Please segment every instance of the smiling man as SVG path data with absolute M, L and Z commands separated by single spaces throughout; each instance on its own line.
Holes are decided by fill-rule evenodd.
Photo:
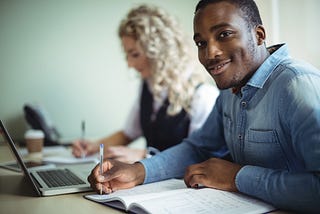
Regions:
M 99 169 L 95 168 L 89 177 L 92 187 L 98 190 L 102 183 L 104 193 L 137 185 L 175 177 L 184 177 L 185 183 L 190 187 L 196 187 L 199 183 L 208 187 L 229 191 L 241 192 L 268 202 L 279 208 L 294 211 L 320 213 L 320 71 L 308 64 L 290 58 L 286 44 L 277 45 L 267 48 L 265 44 L 266 33 L 261 20 L 257 6 L 252 0 L 202 0 L 197 5 L 194 20 L 194 41 L 198 48 L 198 56 L 200 61 L 216 82 L 221 91 L 215 106 L 203 127 L 186 139 L 182 143 L 148 159 L 143 160 L 134 164 L 125 164 L 108 159 L 104 164 L 105 176 L 99 176 Z M 220 159 L 229 150 L 234 162 Z
M 210 5 L 201 9 L 205 3 L 204 0 L 197 8 L 194 20 L 194 40 L 198 48 L 199 58 L 200 61 L 214 79 L 220 89 L 234 88 L 239 89 L 248 82 L 251 77 L 258 68 L 269 55 L 269 53 L 264 45 L 265 33 L 260 17 L 254 14 L 254 4 L 249 8 L 244 8 L 245 11 L 238 10 L 236 6 L 230 3 L 222 2 L 218 4 L 224 6 Z M 248 17 L 244 19 L 238 17 Z

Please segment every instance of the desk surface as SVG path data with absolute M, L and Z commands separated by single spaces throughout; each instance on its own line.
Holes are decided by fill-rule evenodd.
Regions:
M 97 214 L 101 213 L 105 214 L 124 213 L 120 211 L 91 201 L 83 199 L 83 195 L 88 193 L 82 193 L 43 197 L 36 197 L 31 186 L 28 185 L 22 173 L 20 173 L 0 168 L 0 203 L 1 213 L 10 214 L 22 213 L 27 214 L 60 214 L 69 213 L 86 214 L 93 213 Z M 6 145 L 0 143 L 0 163 L 3 162 L 14 160 L 14 156 L 11 153 Z M 277 214 L 289 214 L 288 212 L 276 211 Z
M 27 214 L 58 214 L 69 213 L 86 214 L 93 213 L 97 214 L 102 213 L 124 213 L 117 210 L 91 201 L 84 199 L 83 195 L 88 193 L 71 194 L 46 197 L 36 197 L 31 186 L 29 186 L 24 178 L 23 174 L 1 168 L 0 169 L 0 205 L 1 213 L 10 214 L 24 213 Z M 0 162 L 4 162 L 14 160 L 14 157 L 11 153 L 6 145 L 0 143 Z

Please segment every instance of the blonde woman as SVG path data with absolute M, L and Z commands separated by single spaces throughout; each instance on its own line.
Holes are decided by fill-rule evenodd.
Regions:
M 200 70 L 197 66 L 197 58 L 191 48 L 191 38 L 186 38 L 177 21 L 169 14 L 160 8 L 147 5 L 141 5 L 131 10 L 120 24 L 118 33 L 125 53 L 128 66 L 133 68 L 141 75 L 141 85 L 137 99 L 122 130 L 95 142 L 86 142 L 76 141 L 73 145 L 73 154 L 78 158 L 82 154 L 89 155 L 98 152 L 99 144 L 103 143 L 105 157 L 112 158 L 125 162 L 130 163 L 143 159 L 177 144 L 194 131 L 202 126 L 212 108 L 219 93 L 218 89 L 210 84 L 206 83 L 205 72 Z M 134 149 L 126 146 L 141 136 L 145 137 L 147 144 L 147 149 Z

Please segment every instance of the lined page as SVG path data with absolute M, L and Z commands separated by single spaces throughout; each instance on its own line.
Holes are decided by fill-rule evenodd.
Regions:
M 227 214 L 242 213 L 262 213 L 274 210 L 275 208 L 270 205 L 258 200 L 239 194 L 207 188 L 201 189 L 188 189 L 188 191 L 178 192 L 175 194 L 170 194 L 160 199 L 141 201 L 139 202 L 139 206 L 151 213 L 167 214 L 174 213 L 202 214 L 211 213 Z
M 162 192 L 174 190 L 179 189 L 185 189 L 187 188 L 183 180 L 174 179 L 171 179 L 159 182 L 142 185 L 137 186 L 133 188 L 123 190 L 119 190 L 113 193 L 109 194 L 99 195 L 100 194 L 86 195 L 85 197 L 92 200 L 99 202 L 103 202 L 108 201 L 113 198 L 116 197 L 122 197 L 135 196 L 137 200 L 138 199 L 138 195 L 144 196 L 141 195 L 152 193 L 156 193 L 155 194 Z

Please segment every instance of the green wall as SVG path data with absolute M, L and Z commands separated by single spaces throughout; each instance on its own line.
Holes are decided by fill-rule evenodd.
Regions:
M 4 121 L 15 138 L 20 139 L 27 128 L 23 113 L 23 105 L 28 102 L 44 106 L 59 131 L 66 137 L 80 137 L 80 126 L 81 120 L 86 119 L 87 135 L 93 137 L 100 137 L 119 129 L 123 126 L 131 106 L 137 95 L 138 78 L 134 70 L 128 69 L 117 34 L 117 28 L 120 21 L 131 7 L 143 2 L 149 3 L 160 6 L 175 14 L 191 37 L 193 11 L 197 0 L 185 2 L 178 0 L 147 1 L 129 0 L 23 0 L 19 1 L 9 0 L 0 0 L 0 118 Z
M 166 9 L 178 17 L 186 31 L 192 36 L 192 25 L 193 13 L 197 0 L 147 0 L 141 1 L 134 0 L 0 0 L 0 117 L 7 125 L 14 138 L 21 139 L 27 126 L 24 120 L 22 108 L 25 103 L 35 103 L 45 107 L 59 131 L 66 137 L 80 137 L 80 126 L 81 120 L 85 119 L 87 124 L 87 135 L 91 137 L 101 137 L 122 127 L 129 110 L 137 94 L 138 79 L 134 70 L 128 69 L 117 35 L 117 29 L 119 22 L 131 7 L 143 2 L 158 5 Z M 267 28 L 267 45 L 276 42 L 288 42 L 292 51 L 292 55 L 307 60 L 320 68 L 318 37 L 319 33 L 318 22 L 319 18 L 320 0 L 257 0 L 265 24 Z M 278 11 L 272 11 L 276 3 Z

